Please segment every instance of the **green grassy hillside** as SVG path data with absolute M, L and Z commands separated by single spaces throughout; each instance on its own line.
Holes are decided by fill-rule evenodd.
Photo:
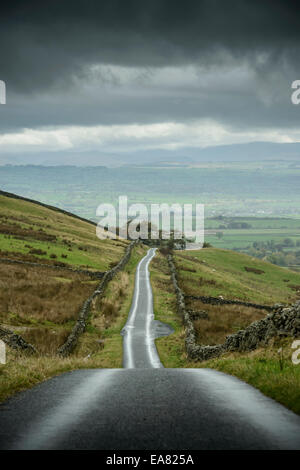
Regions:
M 187 294 L 194 295 L 217 296 L 221 295 L 226 299 L 234 299 L 269 305 L 276 303 L 290 303 L 300 298 L 300 274 L 251 257 L 247 255 L 237 253 L 232 251 L 213 248 L 207 248 L 197 251 L 175 252 L 175 259 L 183 289 Z
M 38 352 L 37 356 L 31 357 L 7 348 L 7 364 L 0 366 L 0 401 L 15 392 L 32 385 L 59 372 L 84 367 L 122 367 L 122 339 L 120 332 L 126 320 L 132 296 L 136 266 L 147 249 L 142 246 L 135 247 L 128 264 L 107 287 L 102 303 L 93 307 L 85 333 L 81 337 L 72 357 L 65 359 L 59 358 L 56 354 L 57 348 L 64 343 L 74 324 L 83 303 L 95 289 L 99 282 L 84 272 L 73 272 L 77 269 L 88 271 L 106 271 L 116 264 L 122 257 L 129 242 L 125 240 L 101 240 L 96 237 L 96 224 L 81 219 L 53 208 L 46 207 L 37 203 L 0 194 L 0 325 L 21 335 L 25 340 L 34 345 Z M 26 263 L 8 263 L 7 258 Z M 30 263 L 39 263 L 38 267 Z
M 76 267 L 82 266 L 102 271 L 107 270 L 112 263 L 116 263 L 120 258 L 128 241 L 100 240 L 96 237 L 96 227 L 93 223 L 73 217 L 57 210 L 53 210 L 38 204 L 24 200 L 4 196 L 0 194 L 0 241 L 1 257 L 6 257 L 37 262 L 43 262 L 47 261 L 55 264 L 58 261 Z
M 120 260 L 128 243 L 127 241 L 110 240 L 101 240 L 96 237 L 96 225 L 58 210 L 46 207 L 34 202 L 0 195 L 0 262 L 0 322 L 10 327 L 22 328 L 24 337 L 35 344 L 42 352 L 53 353 L 68 334 L 83 302 L 93 291 L 99 281 L 93 280 L 85 274 L 71 272 L 69 268 L 76 269 L 106 271 Z M 25 262 L 25 264 L 10 264 L 5 261 L 7 258 Z M 49 269 L 48 265 L 57 266 L 68 269 Z M 38 263 L 44 266 L 33 266 L 29 263 Z M 48 328 L 52 328 L 52 334 L 48 335 Z

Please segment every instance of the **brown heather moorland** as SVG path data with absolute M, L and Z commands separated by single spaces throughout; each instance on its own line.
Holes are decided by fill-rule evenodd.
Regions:
M 33 323 L 42 323 L 51 322 L 59 324 L 63 324 L 71 320 L 75 320 L 79 309 L 84 301 L 92 292 L 95 288 L 97 281 L 92 281 L 89 276 L 68 271 L 58 271 L 40 267 L 25 266 L 0 263 L 0 322 L 5 324 L 18 325 Z

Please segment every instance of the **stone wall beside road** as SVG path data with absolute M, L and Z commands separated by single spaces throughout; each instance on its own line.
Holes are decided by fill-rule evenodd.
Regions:
M 71 332 L 66 341 L 58 350 L 58 354 L 64 357 L 68 356 L 74 349 L 77 343 L 79 336 L 85 331 L 87 318 L 88 318 L 90 311 L 91 304 L 94 298 L 102 295 L 109 281 L 111 281 L 120 270 L 122 270 L 129 260 L 131 255 L 132 250 L 139 241 L 135 240 L 130 243 L 127 247 L 124 255 L 117 265 L 110 270 L 105 273 L 100 283 L 96 289 L 93 293 L 84 303 L 79 313 L 78 318 Z
M 273 311 L 264 318 L 254 322 L 246 328 L 228 336 L 223 344 L 212 346 L 204 346 L 197 344 L 195 330 L 191 311 L 186 308 L 185 301 L 185 296 L 177 281 L 177 273 L 172 254 L 167 256 L 172 280 L 176 295 L 176 301 L 178 313 L 182 316 L 186 333 L 185 344 L 188 357 L 193 360 L 202 361 L 217 357 L 228 351 L 247 351 L 252 350 L 261 345 L 266 345 L 271 338 L 277 336 L 288 336 L 296 338 L 300 338 L 300 301 L 289 307 L 281 305 L 270 307 Z

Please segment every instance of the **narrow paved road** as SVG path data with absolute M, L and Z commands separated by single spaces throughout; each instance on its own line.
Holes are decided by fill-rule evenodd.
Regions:
M 164 369 L 160 363 L 154 343 L 154 337 L 158 335 L 157 325 L 153 320 L 151 287 L 149 282 L 148 265 L 155 252 L 150 250 L 137 269 L 135 292 L 133 303 L 124 332 L 124 369 L 100 370 L 80 370 L 63 374 L 15 396 L 0 406 L 0 449 L 59 449 L 154 450 L 249 449 L 300 449 L 300 417 L 266 397 L 252 387 L 235 378 L 213 370 L 205 369 Z
M 155 346 L 154 339 L 161 335 L 171 333 L 173 330 L 166 325 L 154 320 L 152 290 L 149 277 L 149 265 L 155 254 L 155 250 L 153 247 L 140 262 L 137 267 L 135 279 L 135 289 L 134 296 L 127 322 L 122 333 L 124 337 L 123 346 L 123 368 L 137 368 L 141 369 L 158 368 L 163 367 Z

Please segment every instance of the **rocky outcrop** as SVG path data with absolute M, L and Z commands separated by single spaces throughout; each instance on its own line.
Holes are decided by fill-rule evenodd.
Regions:
M 85 331 L 87 318 L 88 318 L 90 311 L 91 304 L 94 298 L 102 296 L 105 289 L 109 281 L 111 281 L 120 270 L 122 270 L 129 260 L 131 255 L 132 250 L 139 240 L 135 240 L 130 243 L 127 247 L 124 255 L 117 265 L 110 270 L 105 273 L 100 283 L 96 289 L 93 293 L 84 303 L 79 313 L 78 318 L 71 332 L 66 341 L 58 350 L 58 354 L 64 357 L 68 356 L 74 349 L 77 343 L 79 336 Z
M 34 354 L 37 352 L 35 348 L 30 344 L 25 341 L 20 335 L 14 333 L 6 328 L 0 327 L 0 339 L 13 349 L 25 351 L 25 352 L 30 354 Z
M 189 315 L 192 320 L 203 319 L 209 319 L 209 316 L 207 312 L 203 310 L 199 311 L 191 310 L 193 309 L 188 309 L 187 311 Z
M 188 357 L 193 360 L 202 361 L 217 357 L 228 351 L 247 351 L 252 350 L 262 345 L 266 345 L 271 338 L 277 336 L 283 336 L 300 337 L 300 301 L 296 302 L 293 306 L 287 307 L 280 305 L 272 307 L 273 312 L 268 314 L 265 318 L 254 322 L 245 329 L 228 336 L 223 344 L 212 346 L 202 346 L 197 343 L 195 330 L 192 315 L 190 310 L 186 309 L 185 302 L 185 296 L 178 284 L 175 266 L 172 255 L 168 255 L 168 262 L 172 280 L 176 295 L 178 313 L 182 316 L 186 333 L 185 344 Z

